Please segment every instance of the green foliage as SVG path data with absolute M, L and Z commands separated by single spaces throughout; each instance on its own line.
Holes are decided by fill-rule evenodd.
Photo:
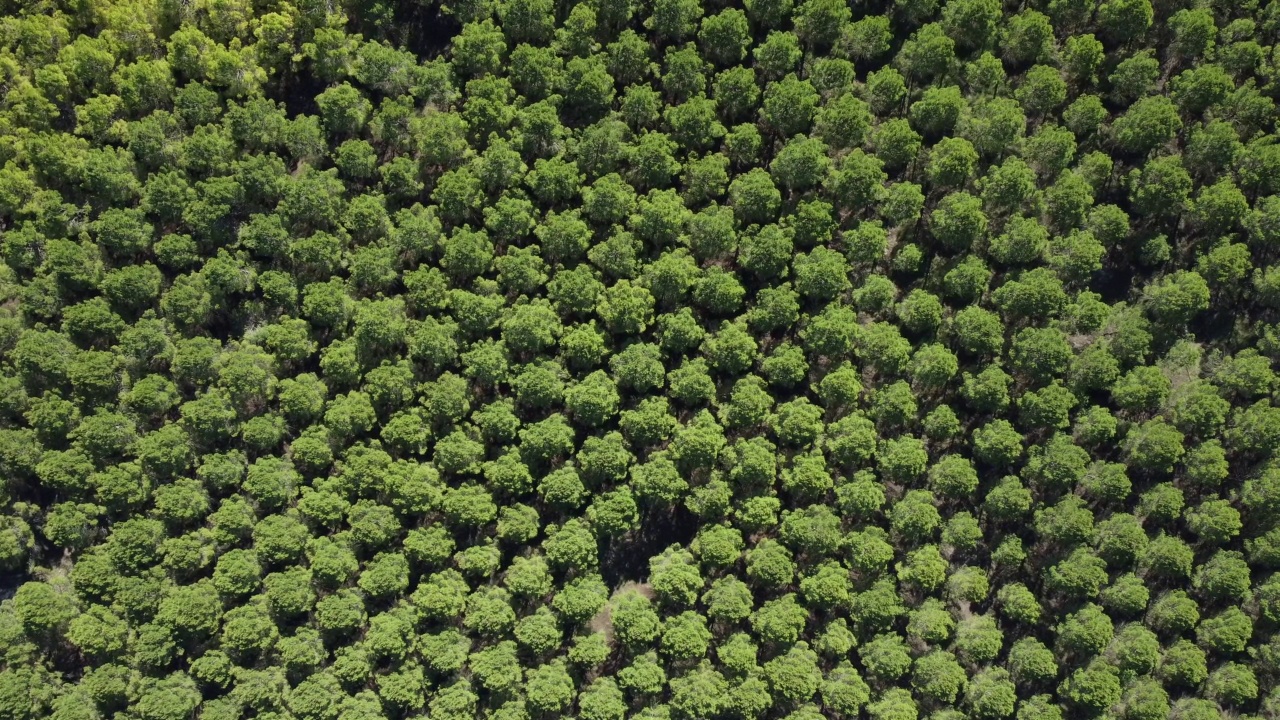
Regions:
M 1280 591 L 1280 471 L 1275 467 L 1280 145 L 1275 142 L 1274 7 L 1061 0 L 1019 9 L 988 0 L 908 0 L 858 9 L 836 0 L 656 1 L 471 0 L 440 5 L 382 2 L 338 6 L 138 3 L 6 9 L 0 148 L 0 575 L 12 581 L 0 609 L 0 718 L 460 718 L 872 718 L 876 720 L 1274 716 Z

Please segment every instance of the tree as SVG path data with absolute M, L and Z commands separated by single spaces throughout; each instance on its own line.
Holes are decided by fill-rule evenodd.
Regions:
M 997 596 L 997 600 L 1000 604 L 1002 612 L 1011 618 L 1024 623 L 1035 623 L 1040 619 L 1042 612 L 1039 602 L 1031 592 L 1023 584 L 1010 584 L 1002 588 Z
M 748 23 L 746 14 L 740 10 L 731 9 L 703 18 L 699 32 L 699 39 L 703 47 L 703 51 L 713 63 L 724 66 L 739 62 L 743 59 L 750 44 Z
M 940 702 L 953 703 L 966 683 L 964 670 L 949 652 L 943 651 L 934 651 L 917 659 L 912 677 L 912 685 L 920 693 L 926 697 Z
M 1153 9 L 1149 2 L 1142 0 L 1115 0 L 1103 4 L 1099 9 L 1099 20 L 1105 23 L 1108 28 L 1108 34 L 1113 41 L 1122 42 L 1132 39 L 1146 30 L 1153 23 Z
M 1205 543 L 1214 544 L 1221 544 L 1228 541 L 1239 533 L 1242 527 L 1239 512 L 1225 500 L 1209 500 L 1192 509 L 1187 510 L 1186 517 L 1189 528 Z
M 1172 155 L 1154 158 L 1146 163 L 1140 170 L 1135 170 L 1130 177 L 1130 196 L 1136 207 L 1144 214 L 1161 215 L 1179 211 L 1189 198 L 1192 182 L 1189 174 L 1183 166 L 1180 156 Z
M 1020 457 L 1023 451 L 1022 438 L 1007 421 L 997 420 L 976 429 L 973 439 L 975 458 L 993 465 L 1007 465 Z
M 1009 656 L 1009 668 L 1012 680 L 1022 685 L 1040 683 L 1052 679 L 1058 675 L 1058 665 L 1052 651 L 1034 638 L 1024 638 L 1011 645 Z
M 947 246 L 959 250 L 967 248 L 987 229 L 987 219 L 981 208 L 979 200 L 965 192 L 961 191 L 944 197 L 930 216 L 930 227 L 936 238 Z
M 970 495 L 977 489 L 979 480 L 976 472 L 968 459 L 958 455 L 948 455 L 941 458 L 928 472 L 930 488 L 944 496 L 958 498 Z
M 1035 65 L 1028 70 L 1015 94 L 1016 98 L 1022 107 L 1034 115 L 1043 115 L 1051 112 L 1065 102 L 1067 95 L 1067 87 L 1058 70 L 1044 65 Z
M 678 606 L 691 604 L 696 601 L 698 589 L 702 587 L 703 582 L 691 553 L 686 550 L 680 550 L 675 547 L 670 547 L 661 554 L 650 559 L 650 583 L 662 601 Z
M 702 15 L 702 8 L 695 3 L 679 0 L 665 0 L 653 8 L 653 13 L 646 22 L 646 27 L 653 30 L 662 37 L 672 41 L 678 41 L 694 34 L 698 22 Z
M 1122 115 L 1117 118 L 1111 128 L 1117 144 L 1122 151 L 1137 155 L 1144 155 L 1169 141 L 1183 127 L 1172 101 L 1162 96 L 1142 98 L 1135 103 Z
M 1182 591 L 1172 591 L 1162 596 L 1152 605 L 1146 622 L 1157 631 L 1170 634 L 1179 634 L 1189 629 L 1198 623 L 1200 616 L 1197 604 Z
M 1239 663 L 1226 663 L 1210 674 L 1205 687 L 1206 694 L 1220 703 L 1231 706 L 1242 705 L 1255 699 L 1258 693 L 1258 684 L 1253 670 L 1247 666 Z
M 1203 620 L 1197 628 L 1196 637 L 1197 643 L 1211 652 L 1226 655 L 1242 652 L 1253 632 L 1251 619 L 1236 607 L 1231 607 L 1217 615 Z
M 1010 98 L 994 98 L 980 100 L 962 111 L 956 126 L 956 134 L 971 142 L 981 156 L 991 157 L 1000 153 L 1004 147 L 1019 140 L 1024 134 L 1026 119 L 1021 106 Z
M 784 79 L 769 84 L 765 89 L 762 116 L 766 122 L 780 137 L 790 137 L 807 131 L 816 114 L 820 96 L 807 80 L 798 80 L 794 74 L 788 74 Z
M 942 26 L 937 23 L 928 23 L 916 30 L 903 46 L 896 59 L 896 63 L 907 75 L 919 80 L 929 79 L 942 73 L 955 58 L 955 42 L 947 36 Z
M 918 708 L 909 691 L 899 688 L 895 688 L 885 691 L 879 700 L 868 705 L 867 710 L 871 717 L 881 720 L 905 720 L 918 716 Z
M 932 590 L 942 585 L 946 578 L 947 565 L 936 546 L 926 545 L 908 554 L 905 561 L 897 567 L 899 578 L 905 582 L 913 584 L 927 591 Z
M 969 682 L 965 696 L 965 700 L 976 716 L 987 718 L 1003 718 L 1013 714 L 1016 701 L 1015 687 L 1009 679 L 1009 673 L 1002 669 L 996 668 L 982 671 Z
M 1094 664 L 1083 669 L 1075 670 L 1063 684 L 1061 690 L 1072 705 L 1088 712 L 1100 712 L 1120 701 L 1121 695 L 1120 680 L 1116 675 L 1116 671 L 1109 666 L 1098 664 Z
M 1129 565 L 1145 552 L 1149 543 L 1137 520 L 1131 515 L 1118 513 L 1099 524 L 1093 541 L 1100 554 L 1110 563 L 1120 565 Z
M 1141 469 L 1151 471 L 1168 471 L 1185 453 L 1182 434 L 1163 420 L 1151 420 L 1131 430 L 1125 441 L 1130 462 Z
M 976 168 L 978 157 L 977 152 L 969 141 L 962 138 L 945 138 L 934 146 L 930 153 L 928 167 L 929 178 L 934 185 L 944 187 L 960 187 L 966 184 Z
M 1132 574 L 1127 574 L 1119 577 L 1108 587 L 1103 590 L 1100 597 L 1101 604 L 1112 612 L 1121 616 L 1133 616 L 1146 609 L 1150 598 L 1150 593 L 1137 576 Z
M 771 172 L 785 188 L 792 191 L 808 189 L 821 183 L 827 176 L 830 164 L 827 154 L 828 147 L 822 141 L 812 138 L 804 138 L 797 136 L 788 142 L 778 153 L 770 166 Z
M 617 413 L 619 400 L 616 384 L 602 371 L 597 370 L 578 384 L 568 389 L 565 396 L 566 405 L 576 420 L 591 426 L 601 425 Z
M 1198 685 L 1208 677 L 1205 653 L 1188 640 L 1179 640 L 1166 650 L 1157 669 L 1157 676 L 1164 682 L 1182 686 Z
M 527 681 L 528 701 L 538 712 L 554 712 L 571 703 L 575 694 L 573 682 L 563 662 L 557 661 L 530 670 Z
M 661 637 L 661 649 L 664 654 L 676 660 L 687 660 L 699 658 L 706 654 L 712 636 L 706 625 L 705 619 L 693 611 L 686 611 L 665 621 Z
M 708 661 L 704 660 L 700 665 L 686 674 L 671 678 L 671 705 L 682 717 L 693 718 L 716 714 L 729 703 L 727 682 L 719 672 L 713 669 Z
M 578 697 L 579 713 L 587 720 L 619 720 L 624 716 L 626 708 L 623 695 L 616 682 L 611 678 L 604 677 L 596 680 Z

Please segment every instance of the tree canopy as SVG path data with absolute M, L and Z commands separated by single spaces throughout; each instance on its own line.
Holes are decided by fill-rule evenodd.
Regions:
M 1052 719 L 1271 718 L 1280 713 L 1280 331 L 1280 4 L 953 0 L 943 2 L 527 0 L 300 3 L 91 1 L 6 4 L 0 33 L 0 720 L 489 720 Z

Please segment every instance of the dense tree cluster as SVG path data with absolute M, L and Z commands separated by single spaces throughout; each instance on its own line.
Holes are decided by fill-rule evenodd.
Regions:
M 403 720 L 1017 719 L 1278 717 L 1280 709 L 1280 386 L 1272 364 L 1280 357 L 1280 2 L 1153 0 L 743 0 L 460 0 L 446 4 L 216 0 L 39 0 L 5 4 L 0 41 L 0 720 Z

